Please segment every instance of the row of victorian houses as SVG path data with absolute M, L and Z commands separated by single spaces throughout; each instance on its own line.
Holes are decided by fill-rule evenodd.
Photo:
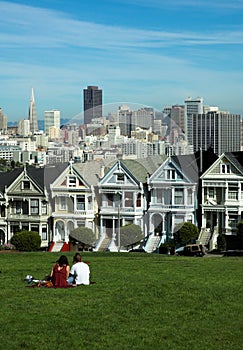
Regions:
M 15 233 L 21 230 L 30 230 L 39 232 L 42 241 L 41 247 L 48 248 L 52 242 L 52 249 L 57 250 L 69 243 L 70 233 L 82 225 L 95 231 L 96 239 L 95 250 L 118 250 L 118 231 L 121 226 L 133 223 L 141 227 L 144 237 L 142 245 L 148 252 L 156 251 L 160 244 L 171 239 L 179 224 L 187 221 L 197 225 L 200 230 L 199 241 L 211 249 L 215 248 L 218 234 L 225 234 L 230 237 L 236 234 L 236 225 L 243 217 L 243 152 L 225 153 L 218 157 L 210 151 L 202 151 L 192 155 L 167 157 L 163 156 L 152 157 L 140 160 L 94 161 L 83 163 L 66 163 L 40 168 L 26 166 L 7 173 L 0 173 L 0 239 L 2 244 L 8 242 Z

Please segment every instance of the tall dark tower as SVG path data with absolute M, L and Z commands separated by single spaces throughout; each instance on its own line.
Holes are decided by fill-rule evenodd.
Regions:
M 35 102 L 34 97 L 34 91 L 32 87 L 31 94 L 29 110 L 29 115 L 30 131 L 33 133 L 37 131 L 38 131 L 38 126 L 36 110 Z
M 96 86 L 88 86 L 87 89 L 83 89 L 84 107 L 84 124 L 89 124 L 93 118 L 103 117 L 102 116 L 102 90 L 100 89 Z

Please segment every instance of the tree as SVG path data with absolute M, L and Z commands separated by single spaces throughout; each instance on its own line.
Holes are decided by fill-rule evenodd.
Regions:
M 92 229 L 85 227 L 79 227 L 70 232 L 70 237 L 76 241 L 77 241 L 86 245 L 93 246 L 95 245 L 96 239 L 95 234 L 92 230 Z
M 199 231 L 197 226 L 191 223 L 187 222 L 184 223 L 180 225 L 178 225 L 174 233 L 174 240 L 176 245 L 185 245 L 191 243 L 197 239 L 199 235 Z
M 10 239 L 10 243 L 14 245 L 17 250 L 24 251 L 36 251 L 40 248 L 41 244 L 41 238 L 38 232 L 32 231 L 28 231 L 24 230 L 14 234 L 14 236 Z
M 237 230 L 237 236 L 239 243 L 240 250 L 241 249 L 243 249 L 243 220 L 242 220 L 238 222 L 236 226 Z
M 128 246 L 132 246 L 140 242 L 143 238 L 143 234 L 140 226 L 135 224 L 128 224 L 130 225 L 126 225 L 120 228 L 120 245 L 125 247 Z

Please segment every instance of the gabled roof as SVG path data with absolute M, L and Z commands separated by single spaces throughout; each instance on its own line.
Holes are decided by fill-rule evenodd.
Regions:
M 191 182 L 198 183 L 199 177 L 199 170 L 196 159 L 194 154 L 190 154 L 192 155 L 188 155 L 172 156 L 171 159 L 176 163 L 178 167 L 182 172 L 185 176 L 191 180 Z
M 239 151 L 240 152 L 226 152 L 220 155 L 214 163 L 202 174 L 201 178 L 204 178 L 215 166 L 217 164 L 224 158 L 228 159 L 229 162 L 237 169 L 238 169 L 239 173 L 243 175 L 243 152 Z
M 241 151 L 242 152 L 238 151 L 240 152 L 225 152 L 225 155 L 239 171 L 243 174 L 243 152 Z
M 17 168 L 12 171 L 8 172 L 0 173 L 0 191 L 4 193 L 5 187 L 9 187 L 17 178 L 23 171 L 23 168 Z
M 43 191 L 44 191 L 45 185 L 47 189 L 48 187 L 49 189 L 50 185 L 59 174 L 66 168 L 68 164 L 66 163 L 61 163 L 59 164 L 55 164 L 55 166 L 48 166 L 48 165 L 42 168 L 38 168 L 30 166 L 26 167 L 26 173 L 33 182 L 34 183 Z M 8 187 L 25 171 L 24 168 L 17 168 L 12 171 L 4 173 L 0 173 L 0 192 L 4 192 L 6 186 Z

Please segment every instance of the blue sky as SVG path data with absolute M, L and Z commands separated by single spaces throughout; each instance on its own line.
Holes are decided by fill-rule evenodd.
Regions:
M 62 118 L 72 118 L 83 111 L 83 89 L 88 85 L 97 85 L 103 89 L 104 103 L 110 105 L 121 102 L 143 104 L 161 110 L 165 105 L 176 104 L 183 104 L 186 97 L 203 96 L 205 104 L 217 106 L 232 113 L 243 114 L 243 0 L 198 0 L 95 0 L 91 2 L 82 0 L 59 1 L 59 0 L 27 1 L 0 1 L 0 78 L 1 82 L 0 105 L 10 121 L 27 118 L 31 88 L 34 88 L 38 118 L 43 119 L 44 110 L 53 109 L 60 109 Z

